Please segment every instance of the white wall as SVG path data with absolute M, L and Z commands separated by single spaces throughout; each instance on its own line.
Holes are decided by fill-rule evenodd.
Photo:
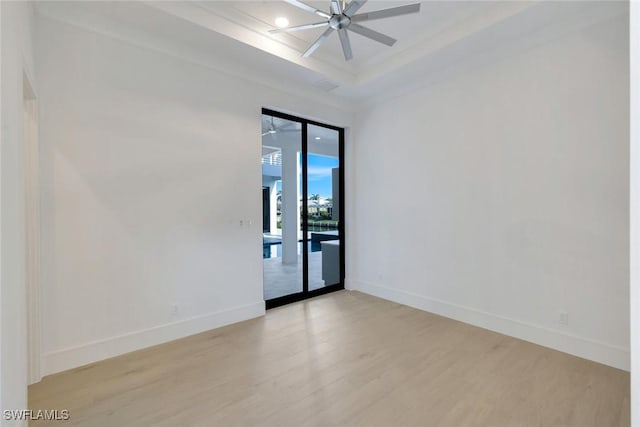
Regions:
M 0 311 L 0 409 L 21 409 L 27 406 L 27 328 L 25 270 L 25 221 L 23 118 L 23 75 L 26 74 L 35 90 L 34 72 L 34 59 L 32 46 L 33 12 L 31 4 L 16 2 L 1 2 L 2 73 L 1 78 L 2 125 L 0 151 L 1 217 Z M 2 420 L 2 424 L 11 424 Z
M 631 120 L 630 167 L 631 171 L 630 178 L 630 198 L 631 202 L 630 217 L 630 233 L 631 243 L 630 247 L 631 275 L 630 285 L 631 341 L 631 420 L 633 426 L 640 426 L 640 124 L 638 120 Z M 630 117 L 640 117 L 640 2 L 632 1 L 630 5 L 630 18 L 631 96 L 631 108 Z
M 625 369 L 629 368 L 629 311 L 628 307 L 629 259 L 629 172 L 628 161 L 629 115 L 628 23 L 626 17 L 609 21 L 406 96 L 380 103 L 358 114 L 354 127 L 353 181 L 350 217 L 355 217 L 349 234 L 351 249 L 347 271 L 350 287 Z M 568 326 L 559 324 L 560 311 L 568 312 Z
M 349 113 L 233 76 L 233 70 L 225 73 L 42 17 L 38 21 L 37 51 L 40 80 L 43 241 L 43 340 L 45 373 L 55 372 L 95 360 L 263 314 L 261 235 L 261 106 L 296 112 L 331 123 L 349 125 Z M 252 220 L 253 226 L 240 228 L 240 220 Z M 172 314 L 172 304 L 178 304 L 178 313 Z

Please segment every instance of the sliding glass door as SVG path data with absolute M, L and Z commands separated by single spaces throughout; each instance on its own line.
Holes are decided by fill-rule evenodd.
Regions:
M 262 161 L 263 219 L 264 298 L 269 308 L 344 288 L 344 212 L 342 200 L 344 176 L 343 166 L 344 134 L 343 129 L 269 110 L 263 109 L 262 122 Z

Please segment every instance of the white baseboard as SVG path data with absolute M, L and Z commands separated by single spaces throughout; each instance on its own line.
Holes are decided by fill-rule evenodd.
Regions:
M 524 340 L 623 370 L 630 371 L 630 351 L 624 348 L 540 326 L 501 316 L 471 308 L 376 284 L 350 280 L 348 289 L 355 290 L 398 303 L 460 321 Z
M 43 375 L 49 375 L 148 347 L 160 344 L 234 323 L 265 315 L 265 305 L 263 300 L 255 303 L 181 320 L 147 329 L 141 330 L 83 344 L 76 346 L 49 352 L 43 355 Z
M 344 283 L 345 289 L 348 290 L 358 290 L 357 287 L 357 283 L 350 279 L 346 279 L 345 277 Z

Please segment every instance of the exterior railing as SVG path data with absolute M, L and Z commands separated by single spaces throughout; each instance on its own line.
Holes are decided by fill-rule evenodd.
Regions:
M 282 164 L 282 159 L 281 152 L 276 152 L 272 153 L 262 156 L 262 164 L 265 165 L 281 166 Z

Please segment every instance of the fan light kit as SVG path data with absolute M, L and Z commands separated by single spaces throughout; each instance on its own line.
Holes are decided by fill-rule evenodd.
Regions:
M 359 14 L 355 14 L 368 0 L 353 0 L 348 4 L 343 0 L 331 0 L 330 8 L 331 12 L 327 13 L 307 4 L 297 0 L 284 0 L 288 3 L 306 11 L 322 17 L 326 20 L 320 22 L 289 27 L 280 28 L 268 31 L 273 33 L 291 32 L 315 28 L 328 27 L 312 45 L 304 52 L 303 57 L 308 57 L 316 51 L 334 31 L 338 32 L 344 56 L 347 61 L 353 58 L 348 32 L 349 30 L 368 38 L 391 47 L 398 40 L 363 26 L 357 23 L 420 12 L 420 4 L 413 4 Z

